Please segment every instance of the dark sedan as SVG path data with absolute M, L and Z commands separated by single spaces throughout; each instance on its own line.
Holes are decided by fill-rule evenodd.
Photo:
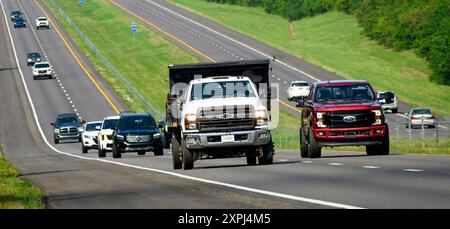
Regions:
M 26 27 L 26 23 L 24 19 L 22 18 L 16 18 L 14 21 L 14 28 L 25 27 Z
M 19 11 L 13 11 L 11 14 L 11 21 L 13 21 L 18 18 L 22 18 L 23 17 L 21 12 Z

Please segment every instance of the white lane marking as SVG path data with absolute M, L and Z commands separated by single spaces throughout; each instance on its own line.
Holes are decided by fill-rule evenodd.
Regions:
M 381 167 L 376 166 L 362 166 L 362 168 L 369 169 L 377 169 Z
M 337 166 L 341 166 L 344 164 L 340 163 L 328 163 L 330 165 Z
M 405 169 L 402 171 L 411 172 L 421 172 L 425 170 L 415 169 Z
M 49 148 L 57 153 L 68 156 L 85 160 L 93 161 L 97 161 L 132 168 L 164 174 L 173 176 L 189 180 L 231 188 L 265 195 L 277 197 L 315 204 L 332 207 L 338 208 L 351 209 L 363 209 L 360 207 L 314 199 L 297 196 L 269 191 L 258 189 L 222 182 L 200 178 L 190 176 L 167 171 L 122 163 L 115 161 L 111 161 L 103 159 L 85 157 L 58 150 L 54 146 L 50 144 L 45 136 L 38 117 L 35 106 L 32 100 L 27 84 L 26 84 L 24 75 L 20 68 L 18 68 L 27 97 L 30 104 L 34 119 L 39 132 L 43 140 Z M 19 65 L 19 62 L 17 54 L 10 30 L 9 26 L 7 26 L 8 33 L 10 38 L 17 65 Z M 0 4 L 4 15 L 5 21 L 8 22 L 2 0 L 0 0 Z
M 145 0 L 148 2 L 160 8 L 177 16 L 194 24 L 203 28 L 207 30 L 223 37 L 229 40 L 249 49 L 267 58 L 272 59 L 273 59 L 273 56 L 267 54 L 252 47 L 234 39 L 215 30 L 211 29 L 211 28 L 193 20 L 188 18 L 169 9 L 159 4 L 149 0 Z M 288 64 L 278 60 L 274 60 L 274 62 L 277 62 L 293 70 L 303 74 L 308 77 L 316 81 L 320 81 L 320 80 L 313 76 Z
M 313 161 L 300 161 L 303 163 L 309 164 L 313 163 Z

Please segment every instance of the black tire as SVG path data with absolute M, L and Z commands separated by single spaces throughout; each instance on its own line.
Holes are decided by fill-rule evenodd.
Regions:
M 99 146 L 98 152 L 98 156 L 101 158 L 106 157 L 106 149 L 101 149 Z
M 252 150 L 249 150 L 246 154 L 247 165 L 251 166 L 256 165 L 257 159 L 256 153 L 255 149 L 250 149 Z
M 58 138 L 54 138 L 54 142 L 55 144 L 59 144 L 59 139 Z
M 258 157 L 258 163 L 261 165 L 268 165 L 273 164 L 274 146 L 274 145 L 271 139 L 268 143 L 261 148 L 263 149 L 262 156 Z
M 398 109 L 392 109 L 392 111 L 391 109 L 392 113 L 398 113 Z
M 36 80 L 38 78 L 35 76 L 33 76 L 33 80 Z
M 386 133 L 384 137 L 383 136 L 382 144 L 380 145 L 366 146 L 366 151 L 367 155 L 371 156 L 378 155 L 389 155 L 390 151 L 390 147 L 389 136 L 389 130 L 387 124 L 386 127 Z
M 170 142 L 171 144 L 170 138 L 169 140 L 166 136 L 166 133 L 164 133 L 163 136 L 163 145 L 164 149 L 169 149 L 170 147 Z
M 184 140 L 182 140 L 182 161 L 182 166 L 183 170 L 189 170 L 193 169 L 194 165 L 194 161 L 193 152 L 188 149 Z
M 307 150 L 308 152 L 308 157 L 311 158 L 320 158 L 321 156 L 321 147 L 319 147 L 314 137 L 313 130 L 311 129 L 309 129 L 308 140 L 309 138 Z
M 154 151 L 154 156 L 163 156 L 164 155 L 164 151 L 163 148 L 159 148 Z
M 121 158 L 122 155 L 119 149 L 118 149 L 116 144 L 114 143 L 113 142 L 112 152 L 113 158 Z
M 178 140 L 174 137 L 173 139 L 172 137 L 172 152 L 173 166 L 174 170 L 177 170 L 182 168 L 182 162 L 181 155 L 180 144 Z
M 144 151 L 138 151 L 138 155 L 140 155 L 141 156 L 146 154 L 146 152 Z
M 88 148 L 86 148 L 82 143 L 82 153 L 84 154 L 88 153 Z
M 305 134 L 304 133 L 304 129 L 302 128 L 300 128 L 300 154 L 302 158 L 308 158 L 308 146 L 306 140 Z

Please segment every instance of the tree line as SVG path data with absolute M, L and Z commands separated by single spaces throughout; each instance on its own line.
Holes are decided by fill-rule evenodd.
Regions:
M 341 11 L 346 13 L 355 15 L 364 34 L 368 37 L 387 47 L 392 48 L 398 51 L 403 50 L 414 49 L 418 56 L 425 59 L 428 63 L 432 72 L 430 80 L 436 83 L 450 85 L 450 4 L 448 0 L 206 0 L 210 2 L 224 3 L 236 5 L 256 7 L 261 7 L 268 13 L 279 15 L 285 18 L 290 22 L 306 17 L 312 16 L 334 10 Z

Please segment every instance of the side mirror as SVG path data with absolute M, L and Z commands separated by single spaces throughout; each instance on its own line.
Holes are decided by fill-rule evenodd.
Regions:
M 296 107 L 304 107 L 305 103 L 304 105 L 304 100 L 297 100 L 296 103 Z
M 100 130 L 102 128 L 100 126 L 96 126 L 95 129 L 96 130 Z
M 405 116 L 408 116 L 408 113 L 404 113 Z
M 386 92 L 385 97 L 385 103 L 389 104 L 392 103 L 393 103 L 394 97 L 394 93 L 390 92 Z
M 82 124 L 85 124 L 87 122 L 84 120 L 83 119 Z
M 51 123 L 51 126 L 54 126 L 54 123 Z
M 166 121 L 159 121 L 158 124 L 158 128 L 160 129 L 164 128 L 165 122 Z

